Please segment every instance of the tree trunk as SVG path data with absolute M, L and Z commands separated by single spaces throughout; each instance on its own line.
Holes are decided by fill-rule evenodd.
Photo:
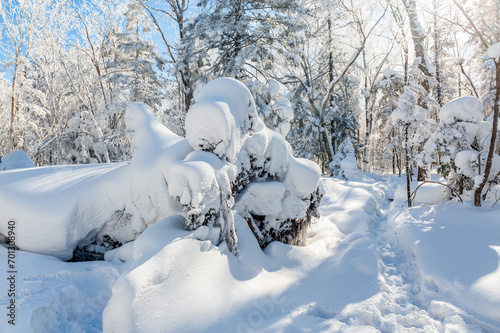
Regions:
M 500 59 L 494 60 L 495 66 L 496 85 L 496 89 L 493 110 L 493 121 L 492 132 L 489 150 L 484 172 L 484 176 L 483 180 L 480 185 L 476 189 L 474 195 L 474 204 L 477 208 L 481 206 L 481 195 L 484 188 L 488 180 L 491 170 L 495 148 L 496 139 L 497 135 L 498 124 L 500 96 Z
M 411 150 L 409 146 L 408 137 L 408 126 L 406 126 L 405 131 L 405 160 L 406 176 L 407 198 L 408 203 L 408 207 L 412 207 L 411 192 L 411 180 L 412 176 L 411 163 Z
M 440 60 L 439 35 L 437 29 L 438 24 L 437 19 L 438 21 L 437 14 L 437 5 L 436 0 L 433 0 L 433 6 L 434 14 L 433 21 L 434 29 L 434 42 L 435 64 L 436 71 L 435 73 L 437 86 L 436 84 L 436 96 L 439 107 L 443 107 L 443 101 L 442 84 L 441 73 Z M 432 118 L 437 120 L 437 111 Z

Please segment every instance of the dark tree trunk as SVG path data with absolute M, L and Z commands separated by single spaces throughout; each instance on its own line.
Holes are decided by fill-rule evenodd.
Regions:
M 495 148 L 496 139 L 497 135 L 498 123 L 499 112 L 500 94 L 500 59 L 494 60 L 495 64 L 496 88 L 493 110 L 493 121 L 492 132 L 489 150 L 484 172 L 484 176 L 483 180 L 480 185 L 476 188 L 474 196 L 474 205 L 480 208 L 481 204 L 481 195 L 484 188 L 488 180 L 491 170 Z

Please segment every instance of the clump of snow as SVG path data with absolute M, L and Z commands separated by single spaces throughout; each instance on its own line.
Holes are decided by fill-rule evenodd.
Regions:
M 64 260 L 72 258 L 74 249 L 78 246 L 87 244 L 107 235 L 122 243 L 129 241 L 145 228 L 144 222 L 134 214 L 134 207 L 127 197 L 129 193 L 127 174 L 128 167 L 126 163 L 111 164 L 49 167 L 11 170 L 0 173 L 0 219 L 4 221 L 15 220 L 18 234 L 16 244 L 20 249 L 55 256 Z M 0 233 L 7 235 L 7 223 L 0 223 Z
M 317 164 L 309 160 L 301 158 L 296 158 L 294 157 L 290 159 L 287 171 L 285 175 L 284 182 L 295 191 L 303 197 L 307 197 L 317 189 L 321 176 L 321 170 Z
M 455 158 L 455 163 L 457 167 L 459 172 L 464 175 L 471 178 L 475 177 L 477 174 L 477 170 L 479 163 L 479 156 L 478 152 L 470 150 L 462 151 L 458 152 Z
M 9 170 L 27 168 L 31 168 L 35 167 L 35 165 L 30 158 L 25 152 L 21 151 L 13 151 L 0 158 L 0 171 L 5 170 Z
M 398 72 L 388 67 L 389 68 L 384 69 L 382 72 L 382 73 L 385 78 L 389 78 L 393 76 L 397 76 L 398 74 Z
M 428 118 L 428 110 L 421 107 L 417 104 L 419 92 L 415 87 L 405 86 L 403 94 L 399 98 L 397 103 L 398 107 L 391 113 L 391 117 L 393 124 L 400 124 L 425 123 Z
M 178 202 L 169 195 L 166 179 L 173 165 L 184 158 L 192 149 L 186 140 L 176 135 L 165 127 L 156 117 L 150 107 L 143 103 L 132 103 L 127 106 L 125 117 L 127 127 L 133 131 L 130 135 L 134 150 L 130 164 L 128 177 L 125 181 L 130 184 L 130 194 L 133 205 L 146 225 L 150 225 L 161 219 L 171 215 L 179 214 L 182 210 Z
M 460 97 L 445 104 L 441 109 L 438 115 L 440 121 L 446 124 L 451 124 L 460 121 L 465 122 L 478 123 L 483 120 L 483 105 L 481 101 L 475 97 L 467 96 L 463 96 L 465 97 Z
M 290 242 L 305 231 L 305 227 L 318 215 L 318 207 L 321 199 L 319 168 L 313 163 L 294 159 L 290 146 L 281 135 L 267 128 L 257 114 L 255 103 L 249 90 L 236 79 L 222 78 L 207 84 L 197 92 L 197 101 L 188 112 L 186 120 L 187 140 L 177 136 L 160 123 L 149 106 L 143 103 L 132 103 L 127 106 L 125 120 L 134 152 L 130 162 L 104 165 L 37 168 L 7 171 L 0 174 L 0 220 L 15 220 L 21 236 L 15 244 L 22 249 L 56 256 L 64 260 L 71 259 L 76 248 L 102 253 L 136 238 L 144 229 L 169 216 L 182 215 L 186 218 L 185 227 L 189 229 L 208 227 L 207 238 L 217 245 L 224 241 L 228 249 L 235 252 L 237 239 L 234 226 L 236 212 L 233 208 L 237 195 L 251 182 L 279 182 L 283 192 L 279 201 L 283 209 L 270 210 L 262 229 L 278 233 L 266 239 Z M 240 214 L 247 216 L 250 210 L 259 216 L 267 209 L 257 210 L 268 188 L 256 186 L 261 191 L 251 199 Z M 3 158 L 3 164 L 10 167 L 33 166 L 23 152 L 13 152 Z M 114 262 L 126 260 L 128 254 L 122 251 L 113 254 Z M 290 175 L 300 170 L 306 178 L 290 176 L 286 182 L 281 182 L 288 170 Z M 7 224 L 0 224 L 0 233 L 7 235 Z M 285 100 L 281 100 L 282 109 L 288 106 Z M 27 205 L 31 209 L 21 209 Z
M 245 190 L 240 194 L 239 199 L 240 205 L 247 205 L 243 209 L 238 210 L 248 210 L 250 213 L 263 216 L 270 215 L 277 215 L 282 212 L 283 208 L 282 203 L 286 190 L 286 186 L 279 182 L 255 182 L 249 184 Z
M 269 85 L 269 93 L 271 98 L 273 98 L 277 96 L 280 90 L 281 84 L 277 81 L 273 79 L 269 79 L 268 83 Z
M 488 154 L 484 153 L 480 155 L 477 151 L 469 150 L 465 150 L 467 151 L 462 151 L 456 154 L 455 163 L 458 169 L 458 172 L 463 175 L 473 179 L 477 176 L 482 176 L 478 179 L 482 179 L 483 176 L 478 174 L 479 172 L 479 165 L 482 165 L 483 171 L 486 164 L 487 155 Z M 499 174 L 500 170 L 500 156 L 494 153 L 492 161 L 492 165 L 489 178 L 490 181 L 493 181 L 495 177 Z M 476 186 L 480 183 L 476 182 Z
M 487 51 L 487 55 L 491 58 L 497 60 L 495 61 L 500 61 L 500 42 L 494 44 L 489 47 Z
M 294 114 L 293 109 L 289 100 L 285 97 L 281 97 L 271 106 L 274 113 L 277 118 L 277 124 L 274 130 L 279 133 L 285 138 L 290 130 L 291 126 L 290 122 L 294 119 Z

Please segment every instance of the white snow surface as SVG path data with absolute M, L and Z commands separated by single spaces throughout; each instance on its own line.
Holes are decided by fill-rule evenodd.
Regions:
M 35 165 L 30 158 L 25 152 L 21 151 L 13 151 L 0 158 L 0 171 L 4 170 L 8 170 L 26 168 L 30 168 L 35 167 Z
M 453 100 L 445 104 L 441 109 L 438 115 L 440 121 L 446 124 L 451 124 L 458 121 L 474 123 L 478 123 L 482 121 L 484 117 L 483 114 L 483 104 L 480 100 L 475 97 L 468 96 L 464 96 Z
M 182 139 L 165 128 L 144 103 L 133 103 L 127 108 L 126 121 L 135 151 L 129 163 L 32 168 L 0 171 L 0 233 L 7 236 L 14 221 L 17 246 L 22 249 L 15 252 L 16 278 L 16 326 L 9 325 L 5 315 L 12 298 L 7 295 L 9 280 L 3 279 L 0 306 L 5 311 L 0 324 L 0 332 L 386 332 L 500 332 L 500 233 L 498 219 L 500 208 L 487 201 L 481 209 L 451 201 L 443 186 L 427 186 L 419 190 L 414 209 L 403 208 L 404 198 L 401 194 L 404 178 L 361 173 L 350 181 L 321 177 L 319 167 L 310 161 L 294 157 L 288 144 L 280 135 L 266 128 L 254 114 L 253 100 L 247 89 L 230 78 L 208 84 L 198 92 L 197 110 L 209 107 L 221 114 L 214 126 L 227 122 L 236 132 L 227 137 L 222 155 L 239 163 L 233 164 L 191 143 L 201 131 L 208 131 L 193 119 L 187 139 Z M 277 181 L 253 179 L 237 200 L 246 210 L 270 219 L 283 219 L 304 216 L 304 200 L 321 184 L 325 195 L 320 208 L 322 217 L 309 228 L 305 246 L 301 247 L 272 242 L 262 251 L 246 220 L 233 211 L 238 247 L 237 255 L 229 250 L 226 242 L 219 243 L 218 226 L 202 226 L 193 231 L 185 230 L 185 217 L 192 211 L 203 211 L 219 205 L 235 176 L 253 158 L 254 167 L 260 167 Z M 73 263 L 60 261 L 71 258 L 74 249 L 80 243 L 103 235 L 109 235 L 125 244 L 105 254 L 106 261 Z M 0 261 L 7 265 L 12 250 L 0 245 Z M 218 126 L 211 144 L 220 144 L 216 136 L 225 135 Z M 218 94 L 222 88 L 233 94 Z
M 434 283 L 443 297 L 466 310 L 472 311 L 496 323 L 498 331 L 500 320 L 500 245 L 498 217 L 500 212 L 497 208 L 484 207 L 480 209 L 476 207 L 469 201 L 464 204 L 450 203 L 437 206 L 430 210 L 424 206 L 402 211 L 389 222 L 398 233 L 401 243 L 416 256 L 416 263 L 425 280 Z
M 1 332 L 314 332 L 500 332 L 500 245 L 499 206 L 476 208 L 470 203 L 447 202 L 436 205 L 418 204 L 412 209 L 402 208 L 398 199 L 389 204 L 396 188 L 405 182 L 403 178 L 364 174 L 363 181 L 345 181 L 333 178 L 323 178 L 325 194 L 321 207 L 322 218 L 310 228 L 306 246 L 299 247 L 273 242 L 262 252 L 245 220 L 236 217 L 239 257 L 228 251 L 224 243 L 219 247 L 207 240 L 209 230 L 205 226 L 194 231 L 184 230 L 184 217 L 174 216 L 163 219 L 147 228 L 136 240 L 106 254 L 107 261 L 79 263 L 62 262 L 54 257 L 17 250 L 15 259 L 18 266 L 16 303 L 17 307 L 16 327 L 9 325 L 5 319 L 0 322 Z M 99 182 L 109 183 L 126 165 L 121 164 L 113 168 L 107 165 L 70 169 L 40 168 L 39 178 L 29 179 L 21 185 L 18 172 L 6 171 L 2 179 L 23 188 L 23 197 L 46 197 L 56 194 L 49 191 L 51 182 L 59 177 L 57 188 L 72 181 L 86 194 Z M 269 187 L 269 192 L 278 199 L 284 190 L 280 183 L 251 185 Z M 41 191 L 41 175 L 58 177 L 48 179 L 46 192 Z M 4 310 L 11 300 L 2 292 L 0 306 Z M 8 250 L 0 246 L 0 261 L 7 262 Z M 43 235 L 56 240 L 55 228 Z M 8 281 L 4 279 L 3 285 L 6 289 Z M 29 186 L 34 179 L 37 186 Z M 92 175 L 95 182 L 87 181 Z

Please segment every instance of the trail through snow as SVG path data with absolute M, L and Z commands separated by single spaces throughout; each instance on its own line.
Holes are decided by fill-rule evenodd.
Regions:
M 337 316 L 333 317 L 329 327 L 337 331 L 343 326 L 350 332 L 372 331 L 391 332 L 500 332 L 500 329 L 480 321 L 462 309 L 443 299 L 432 280 L 426 281 L 416 265 L 414 255 L 400 244 L 396 232 L 389 227 L 388 220 L 393 216 L 393 211 L 399 209 L 387 198 L 388 192 L 388 182 L 380 181 L 371 184 L 367 191 L 384 195 L 374 195 L 380 208 L 379 215 L 372 222 L 369 229 L 370 235 L 375 242 L 378 260 L 378 272 L 380 284 L 380 292 L 363 302 L 351 304 Z M 357 188 L 367 187 L 366 183 L 350 183 Z

